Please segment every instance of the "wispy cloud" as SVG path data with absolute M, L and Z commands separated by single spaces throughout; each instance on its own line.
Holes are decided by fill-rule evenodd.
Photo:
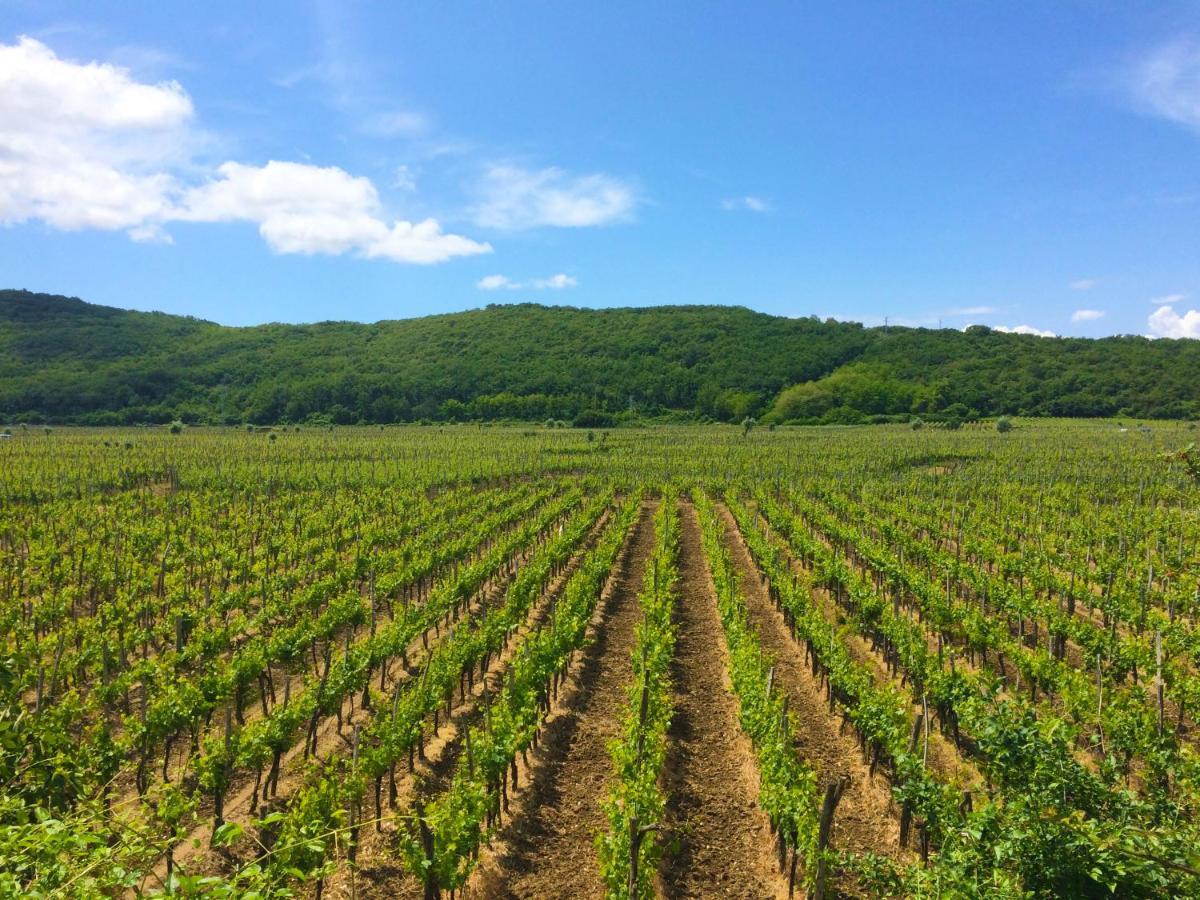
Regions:
M 1126 87 L 1138 109 L 1147 113 L 1200 131 L 1200 41 L 1192 37 L 1180 37 L 1152 48 L 1135 60 L 1125 73 Z
M 1200 339 L 1200 310 L 1192 309 L 1180 316 L 1171 306 L 1162 306 L 1148 317 L 1148 329 L 1153 336 L 1165 338 L 1179 338 Z
M 480 226 L 505 231 L 515 231 L 546 227 L 583 227 L 607 225 L 631 220 L 637 201 L 637 193 L 630 183 L 606 174 L 573 175 L 558 167 L 530 170 L 508 164 L 490 166 L 477 188 L 480 199 L 473 211 L 475 221 Z
M 761 197 L 750 195 L 740 197 L 723 199 L 720 206 L 727 211 L 735 211 L 740 210 L 761 213 L 769 212 L 772 207 L 769 201 Z
M 402 164 L 397 167 L 393 176 L 392 185 L 396 189 L 409 192 L 415 191 L 417 186 L 416 184 L 415 175 L 409 166 Z
M 366 134 L 378 137 L 387 138 L 417 136 L 423 134 L 427 129 L 429 124 L 426 115 L 413 111 L 392 111 L 370 114 L 362 121 L 360 128 Z
M 431 128 L 429 117 L 402 100 L 399 104 L 386 82 L 386 68 L 364 48 L 366 43 L 360 18 L 345 4 L 330 0 L 313 0 L 307 7 L 315 20 L 313 31 L 317 38 L 311 62 L 278 75 L 274 80 L 275 85 L 289 90 L 307 88 L 322 102 L 345 117 L 347 124 L 360 134 L 379 139 L 416 138 L 424 136 Z
M 1071 321 L 1076 323 L 1083 322 L 1094 321 L 1101 318 L 1105 315 L 1105 311 L 1090 309 L 1076 309 L 1071 316 Z
M 1174 293 L 1150 299 L 1152 304 L 1158 306 L 1171 305 L 1180 303 L 1186 300 L 1186 295 L 1181 293 Z
M 1009 333 L 1023 335 L 1031 335 L 1046 338 L 1056 338 L 1057 334 L 1049 330 L 1042 330 L 1025 324 L 1012 327 L 1000 325 L 992 326 L 993 330 L 1005 333 Z
M 1093 278 L 1082 278 L 1070 282 L 1069 286 L 1072 290 L 1079 291 L 1085 291 L 1090 290 L 1099 284 L 1099 279 Z
M 973 306 L 953 308 L 946 311 L 946 316 L 962 316 L 985 315 L 996 313 L 998 311 L 995 307 L 983 305 L 985 306 Z
M 478 281 L 476 285 L 478 289 L 487 291 L 528 289 L 537 290 L 558 290 L 576 287 L 578 283 L 577 279 L 564 273 L 558 273 L 546 278 L 536 278 L 525 281 L 515 281 L 502 274 L 497 274 L 486 276 Z

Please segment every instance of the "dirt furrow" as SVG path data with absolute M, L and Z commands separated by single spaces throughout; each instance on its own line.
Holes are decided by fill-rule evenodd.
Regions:
M 591 625 L 591 641 L 573 665 L 567 688 L 561 694 L 521 780 L 522 788 L 514 797 L 513 814 L 479 871 L 472 886 L 481 897 L 518 898 L 603 897 L 594 842 L 597 834 L 608 826 L 601 805 L 613 773 L 607 745 L 620 734 L 632 672 L 631 658 L 636 626 L 641 616 L 637 597 L 654 543 L 653 504 L 646 504 L 625 546 Z
M 726 538 L 746 602 L 748 612 L 764 650 L 775 659 L 777 683 L 787 690 L 793 714 L 801 724 L 796 733 L 796 752 L 815 768 L 823 785 L 841 778 L 849 780 L 834 818 L 831 845 L 836 850 L 869 851 L 894 857 L 899 854 L 899 821 L 893 813 L 890 792 L 881 772 L 873 777 L 852 733 L 829 710 L 823 687 L 805 661 L 802 646 L 793 639 L 781 614 L 774 607 L 760 572 L 752 558 L 730 513 L 722 504 L 718 507 L 725 524 Z
M 668 801 L 665 826 L 661 839 L 665 849 L 660 872 L 662 893 L 668 897 L 786 897 L 786 882 L 777 872 L 771 856 L 772 839 L 768 821 L 757 804 L 758 776 L 749 741 L 739 727 L 736 701 L 728 678 L 728 658 L 712 580 L 703 553 L 699 523 L 694 507 L 688 502 L 681 507 L 680 581 L 675 616 L 678 633 L 672 673 L 675 713 L 668 735 L 669 744 L 664 777 Z
M 926 756 L 929 767 L 944 781 L 961 785 L 965 789 L 978 789 L 983 783 L 983 778 L 973 763 L 958 752 L 953 743 L 936 728 L 930 728 L 928 738 Z M 899 679 L 890 675 L 882 656 L 882 651 L 873 648 L 870 641 L 857 631 L 851 630 L 845 637 L 845 644 L 854 661 L 871 669 L 878 683 L 890 681 L 899 686 Z M 828 622 L 839 627 L 850 621 L 828 589 L 814 587 L 811 592 L 812 599 Z M 760 519 L 762 529 L 769 539 L 785 549 L 786 558 L 792 571 L 806 577 L 812 574 L 787 548 L 787 542 L 778 536 L 765 519 Z M 910 713 L 913 718 L 923 712 L 920 704 L 914 702 L 910 707 Z M 732 518 L 723 504 L 721 509 Z
M 450 717 L 441 719 L 439 732 L 425 740 L 413 772 L 397 774 L 398 808 L 403 814 L 415 798 L 426 801 L 448 788 L 463 750 L 463 737 L 467 727 L 477 727 L 484 716 L 482 702 L 485 689 L 493 697 L 501 688 L 515 653 L 523 638 L 546 623 L 555 602 L 568 582 L 598 541 L 611 520 L 611 512 L 606 511 L 593 526 L 583 544 L 542 593 L 506 648 L 493 658 L 484 674 L 466 695 L 453 700 Z M 423 897 L 423 887 L 400 862 L 396 821 L 381 822 L 376 832 L 362 835 L 357 870 L 344 866 L 328 881 L 325 896 L 363 898 Z
M 193 872 L 228 871 L 238 858 L 236 853 L 212 851 L 207 847 L 211 821 L 211 811 L 206 803 L 201 820 L 176 850 L 176 862 Z M 350 750 L 350 735 L 355 724 L 365 724 L 372 713 L 356 705 L 357 692 L 343 700 L 343 721 L 340 727 L 336 716 L 323 717 L 317 733 L 317 760 L 325 759 Z M 510 583 L 526 560 L 537 550 L 535 545 L 517 554 L 514 566 L 508 567 L 488 581 L 472 599 L 465 613 L 455 617 L 456 622 L 478 615 L 502 601 Z M 419 666 L 428 654 L 424 643 L 434 646 L 445 630 L 444 624 L 437 630 L 431 629 L 411 642 L 404 657 L 409 662 L 406 669 L 401 658 L 387 660 L 385 678 L 389 691 L 396 681 L 413 677 L 419 673 Z M 285 800 L 294 788 L 302 783 L 308 768 L 304 751 L 305 742 L 302 734 L 283 755 L 278 797 Z M 242 822 L 251 817 L 250 810 L 256 785 L 249 772 L 240 772 L 236 788 L 226 797 L 226 819 Z M 539 615 L 547 598 L 558 589 L 583 555 L 582 549 L 569 565 L 568 570 L 554 582 L 540 600 L 534 615 Z M 598 537 L 609 517 L 607 513 L 592 527 L 584 547 L 590 547 Z M 450 736 L 443 734 L 427 743 L 426 752 L 440 753 L 442 742 Z M 159 883 L 165 877 L 165 862 L 160 861 L 151 876 Z M 468 702 L 483 691 L 481 682 Z M 276 799 L 273 803 L 277 808 L 282 800 Z

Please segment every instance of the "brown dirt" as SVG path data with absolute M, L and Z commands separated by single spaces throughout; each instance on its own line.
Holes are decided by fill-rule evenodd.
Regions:
M 927 761 L 931 770 L 943 781 L 959 785 L 968 790 L 978 790 L 985 782 L 975 765 L 961 754 L 939 729 L 930 727 L 927 749 Z M 870 642 L 858 632 L 852 630 L 844 635 L 844 641 L 851 656 L 857 663 L 870 669 L 878 683 L 891 682 L 899 686 L 900 679 L 889 674 L 881 653 L 873 649 Z M 839 627 L 849 621 L 830 592 L 822 588 L 813 588 L 811 596 L 827 621 Z M 787 549 L 786 541 L 778 537 L 764 519 L 762 525 L 764 532 L 779 546 L 783 547 L 792 571 L 805 576 L 812 575 Z M 910 708 L 910 719 L 922 712 L 921 704 L 915 702 Z M 726 508 L 721 506 L 733 529 L 737 529 L 736 523 Z
M 601 806 L 614 772 L 607 745 L 619 735 L 628 701 L 627 688 L 632 676 L 631 658 L 636 625 L 642 616 L 637 597 L 654 544 L 653 505 L 647 504 L 624 547 L 591 626 L 592 639 L 573 665 L 568 686 L 546 723 L 537 749 L 531 755 L 509 823 L 501 832 L 473 881 L 473 892 L 485 897 L 524 898 L 602 897 L 603 893 L 594 841 L 608 825 Z
M 491 663 L 485 675 L 466 696 L 455 703 L 449 720 L 443 719 L 438 734 L 427 739 L 424 748 L 424 759 L 419 759 L 413 773 L 397 772 L 398 808 L 403 815 L 413 798 L 429 799 L 448 787 L 463 751 L 463 736 L 467 727 L 477 727 L 483 716 L 482 701 L 484 689 L 494 696 L 500 689 L 523 637 L 544 625 L 550 615 L 552 604 L 599 539 L 611 518 L 611 513 L 606 511 L 564 568 L 542 593 L 527 619 L 507 646 Z M 324 896 L 332 898 L 348 897 L 369 900 L 373 898 L 423 897 L 423 888 L 399 860 L 397 823 L 390 819 L 381 824 L 379 832 L 365 831 L 361 838 L 357 870 L 343 865 L 327 882 Z
M 757 805 L 758 778 L 751 747 L 738 722 L 737 705 L 728 680 L 728 656 L 716 603 L 715 589 L 703 554 L 700 526 L 692 504 L 681 505 L 680 594 L 674 611 L 678 633 L 672 672 L 675 712 L 668 734 L 669 744 L 664 776 L 667 805 L 661 868 L 661 893 L 669 897 L 786 897 L 786 880 L 777 874 L 772 857 L 772 838 L 766 817 Z
M 748 612 L 764 650 L 775 659 L 777 683 L 787 689 L 792 712 L 800 724 L 796 731 L 796 751 L 817 770 L 822 785 L 844 777 L 849 780 L 834 819 L 831 847 L 858 852 L 869 851 L 895 857 L 899 855 L 899 822 L 893 812 L 890 791 L 880 771 L 873 779 L 856 740 L 827 707 L 824 688 L 805 661 L 803 649 L 791 636 L 781 614 L 776 610 L 761 576 L 729 511 L 723 505 L 718 507 L 726 526 L 726 538 L 747 604 Z
M 237 847 L 233 853 L 209 850 L 208 840 L 211 829 L 211 802 L 205 802 L 199 822 L 175 850 L 175 860 L 190 872 L 227 872 L 236 867 Z M 372 713 L 358 707 L 356 691 L 343 702 L 344 726 L 339 730 L 336 716 L 324 717 L 318 728 L 316 759 L 321 760 L 349 752 L 353 723 L 364 724 Z M 466 613 L 455 617 L 455 622 L 481 614 L 483 610 L 501 601 L 515 573 L 536 547 L 531 547 L 517 554 L 517 568 L 510 573 L 507 567 L 483 586 L 469 604 Z M 282 757 L 277 803 L 286 800 L 294 788 L 303 782 L 308 766 L 303 756 L 305 738 L 302 733 Z M 249 810 L 255 785 L 252 772 L 239 772 L 234 787 L 226 798 L 226 820 L 245 822 L 252 817 Z M 408 669 L 398 657 L 388 660 L 386 680 L 389 691 L 396 681 L 415 676 L 428 652 L 424 648 L 424 637 L 418 635 L 407 648 Z M 448 734 L 444 723 L 441 735 L 428 741 L 425 749 L 431 761 L 426 772 L 434 772 L 447 745 L 457 733 L 452 725 Z M 578 551 L 567 569 L 547 590 L 532 613 L 535 617 L 543 612 L 545 601 L 563 584 L 582 556 Z M 593 527 L 583 546 L 592 546 L 609 517 L 606 512 Z M 468 714 L 482 691 L 482 679 L 467 700 L 467 707 L 458 709 L 458 715 Z M 160 860 L 149 877 L 150 884 L 160 884 L 165 875 L 165 860 Z M 426 634 L 431 648 L 440 640 L 440 634 L 431 628 Z M 254 851 L 247 838 L 243 850 Z

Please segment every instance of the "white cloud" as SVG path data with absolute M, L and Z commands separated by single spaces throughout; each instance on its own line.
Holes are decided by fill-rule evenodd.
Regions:
M 1170 305 L 1182 302 L 1186 299 L 1186 295 L 1181 293 L 1175 293 L 1151 299 L 1150 303 L 1157 306 Z
M 728 198 L 721 201 L 722 208 L 728 211 L 744 210 L 761 213 L 768 212 L 771 207 L 770 203 L 763 198 L 755 196 L 749 195 L 735 198 Z
M 1099 280 L 1095 278 L 1085 278 L 1072 281 L 1069 286 L 1072 290 L 1081 291 L 1089 290 L 1097 286 Z
M 510 165 L 494 165 L 487 170 L 480 187 L 481 202 L 474 209 L 475 220 L 480 226 L 502 230 L 523 230 L 546 226 L 561 227 L 582 227 L 612 224 L 630 220 L 637 201 L 636 192 L 629 184 L 606 174 L 572 175 L 556 167 L 532 171 Z
M 487 275 L 476 283 L 477 288 L 484 291 L 529 289 L 536 290 L 558 290 L 576 287 L 578 283 L 577 279 L 564 273 L 558 273 L 546 278 L 537 278 L 521 282 L 513 280 L 502 274 Z
M 1194 129 L 1200 129 L 1200 42 L 1188 39 L 1179 39 L 1158 46 L 1136 61 L 1126 74 L 1127 86 L 1136 104 L 1145 112 Z
M 969 307 L 961 307 L 948 310 L 946 314 L 952 316 L 987 315 L 997 312 L 996 308 L 991 306 L 971 306 Z
M 577 279 L 564 273 L 557 273 L 548 278 L 540 279 L 534 279 L 531 283 L 531 287 L 538 289 L 548 289 L 555 290 L 574 287 L 578 284 Z
M 1171 306 L 1162 306 L 1148 317 L 1149 330 L 1153 336 L 1167 338 L 1183 338 L 1200 339 L 1200 310 L 1189 310 L 1181 317 Z
M 1104 311 L 1089 309 L 1077 309 L 1071 314 L 1071 322 L 1085 322 L 1097 320 L 1101 318 L 1105 315 Z
M 87 131 L 170 127 L 183 123 L 194 115 L 190 99 L 177 82 L 148 85 L 135 82 L 126 69 L 99 63 L 80 64 L 61 59 L 48 47 L 35 39 L 22 36 L 15 45 L 0 45 L 0 100 L 10 126 L 14 124 L 7 116 L 21 120 L 22 129 L 48 134 L 79 133 Z
M 428 127 L 427 119 L 422 114 L 410 111 L 393 111 L 370 115 L 362 123 L 361 130 L 368 135 L 385 138 L 389 138 L 420 135 L 426 131 Z
M 193 115 L 192 101 L 177 83 L 143 84 L 134 80 L 126 69 L 99 63 L 81 64 L 61 59 L 45 44 L 23 36 L 13 45 L 0 45 L 0 223 L 13 224 L 38 220 L 58 229 L 136 230 L 140 237 L 155 232 L 151 223 L 167 214 L 175 179 L 161 169 L 177 154 L 184 128 Z
M 209 181 L 189 187 L 179 173 L 197 170 L 187 150 L 194 111 L 190 98 L 178 83 L 140 84 L 127 69 L 100 63 L 83 64 L 62 59 L 43 43 L 23 36 L 15 45 L 0 45 L 0 223 L 13 224 L 37 220 L 60 230 L 126 230 L 133 240 L 171 242 L 163 227 L 173 221 L 255 223 L 271 248 L 280 253 L 348 253 L 409 263 L 437 263 L 454 257 L 491 252 L 490 245 L 442 231 L 436 220 L 387 222 L 373 182 L 337 168 L 274 160 L 261 167 L 227 161 Z M 397 176 L 412 177 L 402 168 Z
M 247 221 L 258 224 L 263 237 L 276 253 L 339 254 L 353 251 L 367 258 L 386 258 L 394 261 L 424 264 L 441 262 L 454 257 L 491 252 L 491 246 L 457 235 L 443 233 L 435 219 L 414 223 L 399 220 L 389 225 L 379 217 L 380 202 L 374 185 L 366 178 L 352 176 L 342 169 L 289 162 L 271 161 L 261 168 L 228 161 L 217 169 L 221 177 L 185 192 L 177 218 L 205 222 Z
M 1013 327 L 999 325 L 997 326 L 992 326 L 993 330 L 1006 333 L 1025 335 L 1032 335 L 1045 338 L 1053 338 L 1058 336 L 1050 330 L 1041 330 L 1028 325 L 1020 325 Z
M 491 291 L 502 289 L 517 289 L 520 285 L 511 281 L 509 278 L 501 274 L 495 274 L 484 277 L 477 282 L 476 287 L 481 290 Z

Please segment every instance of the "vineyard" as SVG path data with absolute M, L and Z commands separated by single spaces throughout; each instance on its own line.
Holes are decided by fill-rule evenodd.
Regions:
M 1195 439 L 1183 424 L 1044 421 L 996 429 L 682 427 L 601 431 L 466 426 L 311 429 L 18 429 L 0 450 L 0 897 L 832 897 L 1200 897 L 1200 489 L 1177 450 Z

